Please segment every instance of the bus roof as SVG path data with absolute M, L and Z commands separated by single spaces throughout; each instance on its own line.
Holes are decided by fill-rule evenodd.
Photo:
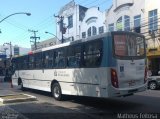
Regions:
M 39 52 L 49 50 L 63 47 L 71 45 L 80 43 L 85 42 L 92 40 L 93 40 L 105 37 L 110 34 L 108 33 L 108 31 L 107 33 L 100 34 L 98 35 L 92 36 L 88 38 L 78 40 L 64 43 L 55 45 L 50 47 L 39 49 L 33 52 Z
M 53 46 L 47 47 L 40 49 L 38 49 L 34 51 L 32 51 L 28 54 L 25 55 L 27 55 L 36 53 L 41 52 L 48 50 L 55 49 L 67 46 L 76 44 L 85 42 L 97 39 L 103 38 L 107 36 L 111 36 L 111 32 L 107 32 L 97 35 L 92 36 L 87 38 L 77 40 L 69 42 L 58 44 Z M 124 31 L 113 31 L 114 34 L 114 32 L 119 33 L 126 33 L 135 34 L 139 34 L 137 33 L 130 32 Z M 20 57 L 19 55 L 18 57 Z

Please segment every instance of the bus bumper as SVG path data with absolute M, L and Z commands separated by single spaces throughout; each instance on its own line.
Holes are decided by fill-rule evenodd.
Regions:
M 134 93 L 141 92 L 147 90 L 147 83 L 145 83 L 145 84 L 138 87 L 128 88 L 118 88 L 110 87 L 111 91 L 108 92 L 108 96 L 111 97 L 118 97 L 125 96 L 123 97 L 133 95 Z

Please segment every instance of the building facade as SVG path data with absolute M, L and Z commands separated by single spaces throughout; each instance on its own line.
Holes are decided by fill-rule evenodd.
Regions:
M 56 43 L 57 38 L 55 37 L 53 38 L 51 38 L 37 43 L 36 45 L 37 49 L 41 49 L 47 47 L 49 47 L 57 44 Z M 31 45 L 31 50 L 34 51 L 35 49 L 35 45 L 33 45 L 35 44 Z
M 94 7 L 90 8 L 87 8 L 83 6 L 75 4 L 74 0 L 73 2 L 72 0 L 71 2 L 67 4 L 63 7 L 60 9 L 57 20 L 57 35 L 58 39 L 63 39 L 64 42 L 77 40 L 80 39 L 89 37 L 93 35 L 98 35 L 96 34 L 102 33 L 106 31 L 105 22 L 105 12 L 101 12 L 99 9 L 99 8 Z M 62 41 L 57 42 L 60 43 L 62 43 Z
M 148 48 L 151 47 L 158 47 L 159 43 L 159 33 L 160 35 L 159 28 L 159 23 L 160 25 L 159 18 L 160 10 L 159 6 L 160 2 L 159 0 L 150 1 L 152 0 L 113 0 L 113 3 L 109 10 L 106 13 L 106 22 L 107 31 L 130 31 L 140 33 L 144 35 L 145 35 L 147 43 Z
M 97 7 L 91 7 L 93 8 L 89 8 L 85 13 L 84 19 L 81 21 L 80 26 L 80 31 L 81 35 L 80 38 L 85 38 L 96 35 L 106 32 L 105 19 L 105 12 L 103 12 L 99 11 L 99 8 Z
M 79 6 L 74 3 L 76 2 L 72 1 L 70 2 L 61 8 L 58 14 L 58 16 L 56 20 L 57 22 L 56 34 L 59 40 L 60 38 L 60 41 L 57 41 L 58 44 L 64 42 L 71 41 L 77 39 L 79 39 L 80 35 L 79 37 L 79 33 L 78 31 L 79 27 L 78 26 L 80 25 L 79 18 Z M 63 37 L 63 42 L 62 40 Z
M 11 56 L 9 55 L 15 56 L 24 55 L 25 54 L 29 54 L 27 53 L 31 51 L 31 49 L 30 48 L 26 48 L 15 45 L 15 46 L 10 47 L 10 45 L 6 45 L 4 46 L 0 46 L 0 54 L 5 55 L 7 56 L 4 58 L 8 58 Z M 13 49 L 10 49 L 11 48 Z
M 153 0 L 155 1 L 147 0 L 113 0 L 113 3 L 109 10 L 106 13 L 106 23 L 107 31 L 128 31 L 140 33 L 144 35 L 146 39 L 147 51 L 147 65 L 153 76 L 158 75 L 158 73 L 160 70 L 160 62 L 159 64 L 160 58 L 160 13 L 160 9 L 159 4 L 160 6 L 160 0 Z

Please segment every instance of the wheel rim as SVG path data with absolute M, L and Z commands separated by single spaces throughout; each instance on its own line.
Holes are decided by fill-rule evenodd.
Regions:
M 57 86 L 55 87 L 54 88 L 54 95 L 57 99 L 60 95 L 60 91 L 58 86 Z
M 151 83 L 150 85 L 150 89 L 155 89 L 156 88 L 156 84 L 155 83 Z

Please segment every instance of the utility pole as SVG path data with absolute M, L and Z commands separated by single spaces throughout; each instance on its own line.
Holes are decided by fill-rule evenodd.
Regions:
M 54 17 L 59 18 L 59 22 L 58 22 L 60 25 L 60 30 L 62 34 L 62 36 L 61 43 L 65 43 L 64 42 L 63 34 L 65 34 L 65 29 L 63 25 L 65 24 L 63 23 L 64 17 L 62 16 L 56 15 L 58 16 L 54 15 Z
M 34 39 L 34 41 L 29 41 L 31 42 L 35 43 L 34 44 L 35 49 L 33 50 L 37 50 L 37 39 L 40 39 L 40 37 L 37 37 L 36 34 L 38 31 L 32 30 L 28 30 L 29 32 L 33 32 L 34 34 L 34 36 L 31 36 L 30 39 Z

